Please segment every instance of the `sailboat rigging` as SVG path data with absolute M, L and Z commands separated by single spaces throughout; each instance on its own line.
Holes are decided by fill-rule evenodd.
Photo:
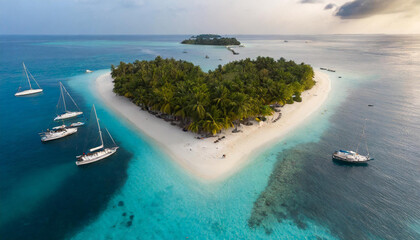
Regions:
M 64 113 L 60 114 L 56 115 L 58 116 L 54 118 L 54 121 L 62 120 L 76 117 L 83 114 L 83 112 L 81 112 L 78 106 L 74 100 L 61 82 L 59 82 L 60 86 L 60 95 L 59 100 L 57 104 L 57 110 L 61 101 L 63 102 L 64 109 Z M 77 109 L 77 111 L 69 111 L 67 108 L 66 100 L 65 99 L 65 95 L 67 95 L 71 100 Z
M 44 90 L 42 89 L 41 89 L 39 85 L 35 79 L 26 67 L 24 63 L 24 62 L 22 63 L 25 75 L 27 79 L 29 85 L 29 89 L 21 91 L 21 87 L 20 85 L 17 93 L 15 93 L 15 96 L 23 96 L 30 95 L 42 92 Z M 32 88 L 31 81 L 31 79 L 35 82 L 38 87 L 37 89 Z
M 106 148 L 104 147 L 104 143 L 101 129 L 97 115 L 96 110 L 94 105 L 93 104 L 93 109 L 98 129 L 99 137 L 100 141 L 100 145 L 89 149 L 89 153 L 85 154 L 85 153 L 76 157 L 77 158 L 76 165 L 83 165 L 95 162 L 101 160 L 110 156 L 116 152 L 119 147 L 118 147 L 110 134 L 106 128 L 106 130 L 109 136 L 114 144 L 114 147 Z

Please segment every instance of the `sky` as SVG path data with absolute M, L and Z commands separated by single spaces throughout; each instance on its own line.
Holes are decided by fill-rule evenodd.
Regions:
M 420 34 L 420 0 L 205 0 L 55 0 L 0 0 L 0 34 L 198 34 L 203 33 L 232 34 Z

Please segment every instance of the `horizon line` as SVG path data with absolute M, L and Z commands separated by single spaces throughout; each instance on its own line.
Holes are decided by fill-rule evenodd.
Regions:
M 180 36 L 191 35 L 208 34 L 210 33 L 187 34 L 189 33 L 181 34 L 137 34 L 111 33 L 89 34 L 84 34 L 86 33 L 80 34 L 75 33 L 63 34 L 32 34 L 20 33 L 6 34 L 0 33 L 0 36 Z M 330 33 L 308 34 L 290 34 L 268 33 L 260 34 L 252 33 L 242 34 L 219 34 L 217 35 L 236 36 L 306 36 L 329 35 L 420 35 L 420 33 Z

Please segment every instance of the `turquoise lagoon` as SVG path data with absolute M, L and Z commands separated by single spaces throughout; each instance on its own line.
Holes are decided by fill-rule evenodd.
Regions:
M 5 239 L 223 239 L 419 239 L 420 197 L 419 160 L 416 156 L 420 145 L 418 121 L 420 113 L 418 89 L 420 38 L 416 36 L 345 36 L 242 36 L 238 38 L 247 46 L 239 49 L 240 55 L 233 55 L 223 47 L 201 46 L 189 46 L 177 44 L 184 36 L 2 36 L 1 79 L 1 148 L 0 189 L 1 193 L 0 236 Z M 332 82 L 332 90 L 326 103 L 313 115 L 277 143 L 255 152 L 242 169 L 225 180 L 214 182 L 208 182 L 198 179 L 186 172 L 161 151 L 158 145 L 145 136 L 127 121 L 106 107 L 95 93 L 94 82 L 99 75 L 108 72 L 111 64 L 138 59 L 151 59 L 158 55 L 191 61 L 208 70 L 230 61 L 247 57 L 266 56 L 281 57 L 311 64 L 314 68 L 329 67 L 338 71 L 329 75 Z M 51 118 L 55 113 L 59 80 L 63 81 L 89 119 L 90 105 L 95 104 L 102 125 L 108 128 L 121 148 L 116 156 L 81 169 L 74 164 L 74 156 L 84 150 L 89 135 L 87 128 L 81 129 L 77 135 L 49 144 L 41 144 L 36 133 L 52 125 Z M 371 154 L 377 159 L 366 167 L 341 166 L 331 161 L 331 152 L 337 149 L 354 146 L 365 117 L 369 119 L 367 129 Z M 12 97 L 22 77 L 19 63 L 24 61 L 46 91 L 40 96 L 19 99 Z M 83 74 L 84 69 L 96 70 L 91 74 Z M 372 109 L 366 104 L 375 104 Z

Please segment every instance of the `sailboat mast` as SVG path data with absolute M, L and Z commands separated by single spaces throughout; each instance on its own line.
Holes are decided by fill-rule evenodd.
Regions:
M 30 87 L 30 89 L 32 89 L 29 77 L 27 71 L 26 67 L 24 63 L 25 62 L 22 62 L 25 73 Z
M 101 142 L 101 146 L 103 146 L 104 143 L 103 142 L 102 134 L 98 118 L 97 119 L 96 109 L 94 105 L 93 106 L 93 107 L 95 115 L 96 118 L 99 131 L 100 138 Z
M 65 112 L 67 112 L 66 104 L 64 95 L 63 91 L 63 87 L 64 87 L 62 83 L 60 81 L 60 89 L 63 101 Z

